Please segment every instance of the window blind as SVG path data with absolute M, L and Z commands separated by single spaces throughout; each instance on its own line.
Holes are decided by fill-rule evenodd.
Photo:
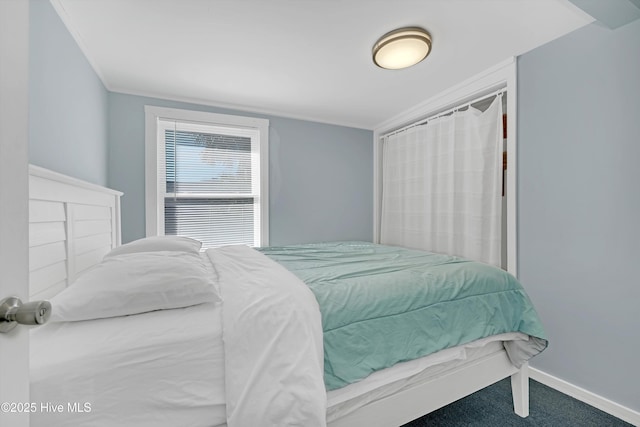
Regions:
M 257 137 L 251 135 L 244 129 L 233 129 L 168 121 L 162 125 L 164 145 L 164 159 L 159 158 L 164 164 L 157 169 L 164 172 L 163 180 L 165 191 L 164 198 L 164 232 L 168 235 L 181 235 L 201 240 L 204 248 L 233 244 L 246 244 L 255 247 L 259 233 L 259 176 L 259 163 L 255 154 L 259 152 Z

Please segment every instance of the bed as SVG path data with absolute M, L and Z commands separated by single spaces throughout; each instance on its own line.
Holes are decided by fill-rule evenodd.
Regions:
M 54 322 L 32 330 L 31 355 L 31 400 L 61 404 L 63 411 L 42 410 L 32 414 L 32 425 L 236 426 L 262 425 L 399 426 L 511 375 L 515 412 L 524 417 L 528 415 L 528 388 L 527 359 L 543 350 L 547 343 L 532 306 L 497 310 L 508 314 L 499 328 L 474 335 L 468 333 L 473 327 L 463 326 L 454 342 L 441 342 L 434 347 L 421 337 L 424 324 L 406 336 L 387 334 L 388 339 L 363 338 L 363 330 L 340 326 L 362 324 L 363 320 L 389 317 L 373 303 L 363 303 L 352 320 L 339 317 L 347 298 L 326 284 L 341 283 L 339 275 L 357 284 L 364 279 L 353 268 L 352 258 L 370 255 L 366 270 L 382 270 L 383 278 L 403 262 L 412 264 L 402 269 L 411 276 L 426 275 L 434 279 L 437 273 L 420 273 L 415 267 L 422 253 L 383 267 L 380 260 L 393 258 L 389 248 L 364 242 L 325 243 L 256 250 L 246 247 L 219 248 L 201 252 L 187 240 L 169 243 L 140 240 L 132 252 L 119 242 L 119 193 L 37 168 L 30 169 L 30 268 L 32 272 L 32 297 L 52 298 Z M 357 352 L 340 356 L 337 348 L 342 341 L 366 349 L 408 341 L 421 351 L 408 357 L 387 350 L 372 359 L 368 350 L 357 364 Z M 161 265 L 158 281 L 148 272 L 130 284 L 109 273 L 114 265 L 120 266 L 134 258 L 131 276 L 149 265 Z M 171 273 L 195 280 L 181 295 L 171 286 L 160 287 L 157 282 L 170 282 Z M 146 281 L 159 288 L 132 303 L 118 289 L 136 293 L 138 283 Z M 463 260 L 452 260 L 460 279 L 471 275 Z M 181 274 L 182 262 L 198 266 L 194 275 Z M 58 275 L 37 273 L 57 265 Z M 447 264 L 440 255 L 431 258 L 435 266 Z M 416 303 L 395 299 L 392 307 Z M 437 315 L 442 328 L 449 328 L 447 320 Z M 58 224 L 54 239 L 48 222 Z M 369 329 L 393 327 L 373 323 Z M 92 296 L 106 292 L 97 304 Z M 471 293 L 456 300 L 473 300 Z M 474 317 L 479 325 L 483 323 L 481 314 Z M 406 312 L 421 311 L 413 305 Z M 408 323 L 421 323 L 413 316 Z

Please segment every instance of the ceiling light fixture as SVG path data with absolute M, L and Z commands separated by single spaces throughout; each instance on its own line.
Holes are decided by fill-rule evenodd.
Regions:
M 406 27 L 391 31 L 382 36 L 375 44 L 372 50 L 373 60 L 376 65 L 382 68 L 389 69 L 400 69 L 412 66 L 420 62 L 427 57 L 431 50 L 431 35 L 425 30 L 418 27 Z

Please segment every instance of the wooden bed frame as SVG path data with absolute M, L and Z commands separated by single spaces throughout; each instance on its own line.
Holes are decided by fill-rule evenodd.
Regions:
M 329 423 L 329 427 L 351 427 L 356 426 L 383 427 L 400 426 L 447 405 L 510 376 L 515 413 L 523 418 L 529 416 L 529 409 L 528 364 L 524 364 L 521 369 L 514 368 L 504 350 L 469 362 L 434 377 L 412 387 L 368 404 L 354 412 L 334 421 Z
M 122 193 L 80 180 L 36 166 L 29 165 L 29 240 L 30 300 L 46 299 L 58 293 L 76 278 L 78 274 L 102 260 L 103 256 L 114 247 L 120 245 L 120 197 Z
M 35 166 L 30 166 L 29 188 L 30 196 L 29 206 L 30 296 L 32 300 L 49 298 L 62 290 L 80 273 L 100 261 L 107 252 L 120 244 L 120 192 L 89 183 Z M 528 364 L 517 370 L 511 363 L 503 350 L 459 366 L 402 391 L 368 404 L 352 413 L 329 423 L 330 427 L 351 427 L 360 425 L 386 427 L 402 425 L 510 376 L 515 413 L 522 417 L 529 416 Z

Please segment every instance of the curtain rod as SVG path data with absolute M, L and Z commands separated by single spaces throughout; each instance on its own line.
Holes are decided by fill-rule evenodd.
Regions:
M 483 95 L 477 98 L 457 106 L 436 114 L 427 118 L 419 119 L 415 122 L 393 131 L 387 133 L 381 136 L 381 138 L 385 138 L 407 130 L 411 128 L 425 124 L 432 120 L 445 116 L 452 113 L 456 111 L 470 106 L 486 99 L 503 94 L 508 89 L 502 88 L 488 94 Z

